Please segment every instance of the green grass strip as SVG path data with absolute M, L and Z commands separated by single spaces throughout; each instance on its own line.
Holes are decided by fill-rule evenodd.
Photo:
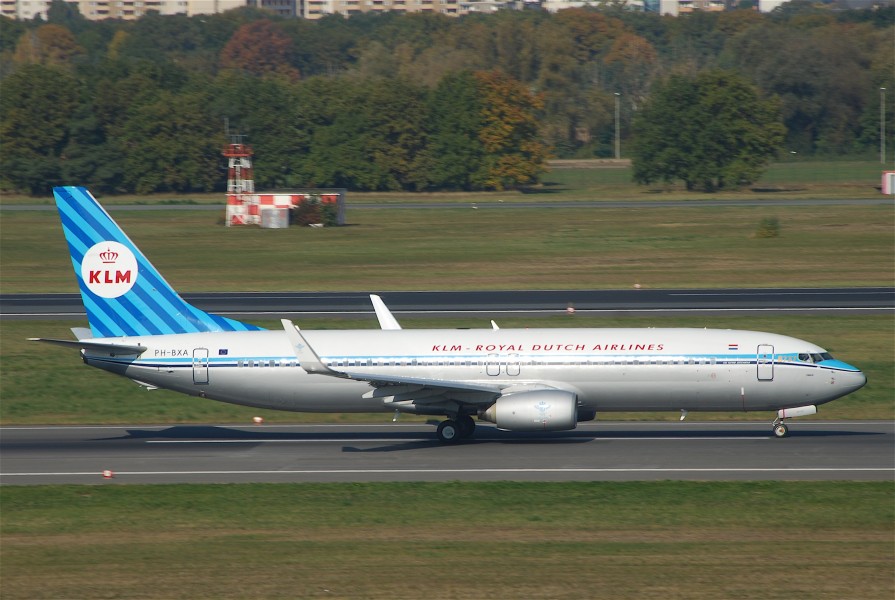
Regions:
M 178 292 L 241 291 L 480 289 L 629 289 L 636 284 L 648 288 L 811 287 L 891 285 L 895 264 L 895 212 L 892 205 L 776 206 L 708 207 L 695 203 L 690 208 L 513 208 L 506 206 L 383 210 L 348 210 L 348 227 L 318 229 L 294 227 L 288 229 L 226 228 L 219 224 L 223 212 L 202 211 L 114 212 L 114 217 Z M 2 212 L 0 285 L 5 293 L 77 292 L 77 286 L 56 212 Z M 765 237 L 768 220 L 776 222 L 775 237 Z
M 4 599 L 73 598 L 535 598 L 892 598 L 894 491 L 891 483 L 702 482 L 466 483 L 442 483 L 2 487 L 0 592 Z

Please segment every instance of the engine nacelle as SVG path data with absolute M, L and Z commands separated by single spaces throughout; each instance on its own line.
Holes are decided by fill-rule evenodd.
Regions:
M 496 424 L 499 429 L 518 431 L 553 431 L 570 430 L 576 428 L 578 419 L 577 398 L 575 394 L 559 390 L 537 390 L 534 391 L 514 393 L 506 396 L 501 396 L 493 405 L 478 415 L 480 419 Z

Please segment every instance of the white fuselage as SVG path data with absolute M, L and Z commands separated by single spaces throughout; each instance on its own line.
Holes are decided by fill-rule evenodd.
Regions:
M 334 370 L 420 379 L 495 385 L 510 389 L 516 385 L 546 384 L 575 394 L 581 407 L 598 411 L 726 411 L 771 410 L 829 402 L 861 387 L 867 380 L 859 370 L 833 359 L 821 360 L 824 349 L 793 337 L 749 331 L 694 329 L 485 329 L 477 330 L 396 330 L 304 331 L 305 338 L 326 366 Z M 85 350 L 85 363 L 132 378 L 146 385 L 253 407 L 310 412 L 367 412 L 393 410 L 368 382 L 306 373 L 284 331 L 179 334 L 109 339 L 114 342 L 146 346 L 139 356 L 115 356 L 107 352 Z

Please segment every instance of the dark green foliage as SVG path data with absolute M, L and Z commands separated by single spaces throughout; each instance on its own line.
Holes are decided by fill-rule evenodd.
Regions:
M 785 130 L 779 119 L 777 102 L 759 97 L 757 90 L 735 75 L 725 72 L 703 72 L 695 77 L 674 76 L 657 88 L 634 122 L 637 139 L 634 149 L 634 180 L 641 183 L 684 181 L 688 190 L 696 188 L 709 192 L 728 187 L 748 184 L 756 180 L 781 145 Z
M 0 138 L 3 142 L 3 151 L 0 155 L 0 168 L 6 181 L 13 186 L 33 194 L 46 193 L 54 185 L 61 183 L 63 151 L 69 138 L 69 115 L 75 111 L 78 99 L 78 89 L 76 80 L 63 70 L 43 65 L 26 65 L 3 80 L 3 92 L 0 96 Z
M 654 83 L 675 74 L 691 77 L 723 67 L 755 85 L 760 97 L 777 97 L 786 133 L 786 149 L 800 155 L 870 153 L 879 147 L 879 88 L 887 87 L 889 148 L 895 148 L 895 59 L 891 51 L 894 9 L 835 12 L 808 2 L 789 2 L 769 16 L 746 10 L 695 14 L 675 19 L 623 10 L 613 1 L 594 9 L 568 9 L 555 14 L 532 11 L 505 11 L 454 18 L 432 13 L 329 15 L 317 21 L 278 18 L 253 7 L 194 17 L 151 13 L 136 21 L 88 21 L 65 1 L 50 4 L 47 24 L 39 20 L 21 22 L 0 17 L 0 85 L 3 89 L 3 188 L 42 193 L 58 181 L 89 184 L 101 192 L 223 188 L 223 158 L 214 154 L 225 119 L 255 147 L 257 188 L 336 186 L 373 190 L 481 189 L 527 185 L 538 180 L 544 146 L 560 157 L 607 157 L 613 155 L 615 93 L 620 94 L 620 125 L 623 156 L 638 142 L 632 124 L 639 114 L 641 123 Z M 741 155 L 718 176 L 712 163 L 717 152 L 729 153 L 731 143 L 713 122 L 699 121 L 713 138 L 703 172 L 687 172 L 691 186 L 710 189 L 750 181 L 765 158 L 768 140 L 752 139 L 742 145 L 759 156 Z M 487 148 L 486 113 L 521 107 L 528 111 L 511 137 L 516 147 Z M 474 73 L 500 72 L 512 82 L 487 98 Z M 673 110 L 655 114 L 686 143 L 698 131 L 676 128 Z M 261 51 L 245 33 L 263 27 L 277 51 Z M 670 150 L 663 173 L 680 173 L 687 154 Z M 60 77 L 52 81 L 32 63 L 59 69 Z M 47 107 L 45 120 L 36 107 Z
M 327 98 L 330 102 L 324 111 L 331 114 L 331 121 L 319 114 L 316 125 L 311 126 L 311 146 L 305 170 L 312 185 L 373 190 L 389 190 L 412 189 L 416 187 L 416 161 L 426 144 L 428 113 L 425 90 L 403 79 L 375 79 L 356 81 L 344 81 L 335 89 L 329 86 L 333 95 Z
M 200 92 L 178 96 L 163 91 L 155 101 L 146 104 L 133 111 L 122 132 L 119 143 L 124 153 L 124 185 L 140 194 L 161 191 L 167 192 L 212 191 L 220 177 L 218 170 L 221 149 L 225 142 L 223 132 L 208 119 L 205 110 L 209 100 Z
M 428 163 L 426 187 L 440 187 L 453 190 L 469 190 L 475 187 L 473 180 L 486 152 L 476 134 L 483 127 L 480 100 L 476 92 L 475 81 L 471 72 L 448 75 L 433 92 L 431 117 L 432 127 L 431 141 L 425 159 Z

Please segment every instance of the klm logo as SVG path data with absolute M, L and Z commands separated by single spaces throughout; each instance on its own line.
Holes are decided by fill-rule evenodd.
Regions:
M 104 241 L 95 245 L 85 253 L 81 266 L 81 276 L 87 288 L 96 295 L 105 298 L 116 298 L 122 296 L 131 290 L 138 277 L 138 267 L 136 257 L 129 248 L 118 242 Z

